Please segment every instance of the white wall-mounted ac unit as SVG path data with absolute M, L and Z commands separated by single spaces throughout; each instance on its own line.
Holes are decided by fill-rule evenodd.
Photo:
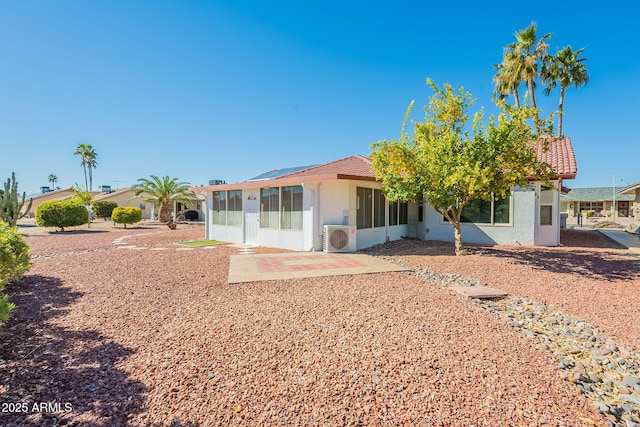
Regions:
M 352 252 L 356 251 L 356 233 L 357 231 L 355 226 L 335 225 L 325 225 L 323 235 L 323 250 L 326 252 Z

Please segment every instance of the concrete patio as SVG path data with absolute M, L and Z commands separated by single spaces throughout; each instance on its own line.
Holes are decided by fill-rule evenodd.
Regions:
M 265 254 L 252 254 L 234 255 L 230 257 L 230 263 L 228 283 L 238 283 L 269 280 L 278 280 L 312 277 L 374 273 L 397 271 L 406 271 L 407 269 L 379 258 L 363 254 L 311 252 L 301 252 L 297 253 Z

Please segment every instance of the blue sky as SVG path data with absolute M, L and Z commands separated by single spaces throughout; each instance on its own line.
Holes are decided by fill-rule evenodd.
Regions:
M 515 32 L 537 21 L 539 34 L 552 32 L 551 52 L 570 44 L 575 49 L 584 47 L 591 80 L 587 86 L 566 91 L 564 133 L 572 138 L 579 169 L 578 178 L 564 183 L 569 187 L 612 186 L 614 174 L 617 186 L 640 181 L 638 121 L 640 117 L 640 59 L 635 28 L 639 14 L 635 2 L 587 6 L 577 1 L 522 2 L 336 1 L 70 1 L 0 1 L 0 178 L 4 180 L 15 170 L 21 191 L 34 192 L 47 183 L 49 173 L 57 174 L 61 188 L 85 181 L 79 158 L 72 155 L 78 143 L 90 143 L 98 154 L 93 185 L 129 186 L 151 175 L 168 175 L 198 186 L 219 178 L 234 183 L 275 168 L 320 163 L 355 154 L 369 155 L 371 142 L 398 137 L 405 109 L 415 99 L 414 119 L 421 119 L 421 108 L 432 93 L 425 78 L 467 89 L 488 112 L 492 112 L 493 64 L 501 61 L 502 48 L 513 40 Z M 538 92 L 542 108 L 548 113 L 557 107 L 557 93 L 547 98 Z

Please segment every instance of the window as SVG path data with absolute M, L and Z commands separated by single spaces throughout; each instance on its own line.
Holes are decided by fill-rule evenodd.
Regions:
M 222 191 L 213 192 L 213 200 L 212 219 L 212 223 L 220 225 L 226 225 L 226 192 Z
M 368 188 L 356 187 L 356 223 L 358 229 L 368 228 L 372 228 L 373 193 L 373 189 Z
M 384 227 L 385 223 L 386 199 L 382 191 L 383 190 L 370 188 L 356 187 L 356 210 L 357 228 L 359 229 L 377 227 Z
M 397 201 L 389 205 L 389 226 L 404 225 L 408 223 L 408 202 L 399 202 Z
M 540 226 L 549 226 L 553 225 L 552 215 L 553 213 L 553 192 L 547 188 L 543 187 L 540 192 Z
M 228 220 L 227 224 L 230 226 L 242 226 L 242 190 L 233 190 L 228 192 Z
M 282 193 L 282 204 L 281 229 L 302 230 L 303 220 L 303 191 L 302 186 L 291 186 L 289 187 L 282 187 L 281 191 Z
M 374 205 L 373 212 L 374 216 L 373 227 L 385 227 L 385 198 L 381 189 L 375 189 L 373 194 L 374 201 Z
M 260 218 L 260 228 L 278 228 L 279 200 L 279 188 L 262 188 L 261 191 Z
M 466 223 L 489 224 L 509 224 L 510 220 L 510 197 L 503 199 L 497 199 L 493 201 L 487 201 L 479 199 L 475 199 L 467 203 L 463 208 L 460 223 Z

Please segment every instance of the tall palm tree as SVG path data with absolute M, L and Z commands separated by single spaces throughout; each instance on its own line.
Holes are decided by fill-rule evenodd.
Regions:
M 190 184 L 186 182 L 178 182 L 176 178 L 170 178 L 167 176 L 160 178 L 152 174 L 150 179 L 138 179 L 139 183 L 133 186 L 139 189 L 135 194 L 135 196 L 145 195 L 144 202 L 153 202 L 159 210 L 159 220 L 162 222 L 169 222 L 172 218 L 172 204 L 175 202 L 182 203 L 188 206 L 192 200 L 196 200 L 198 196 L 193 192 L 188 190 Z
M 493 80 L 495 84 L 494 94 L 494 98 L 498 100 L 502 100 L 513 94 L 515 105 L 518 109 L 520 106 L 519 88 L 522 81 L 520 69 L 520 64 L 516 57 L 510 52 L 506 52 L 502 63 L 493 65 L 497 72 L 494 76 Z
M 85 188 L 89 188 L 89 191 L 92 191 L 92 169 L 98 165 L 96 160 L 97 154 L 93 148 L 90 144 L 84 144 L 80 143 L 76 148 L 74 155 L 81 155 L 81 164 L 84 168 L 85 180 Z M 87 180 L 87 168 L 89 175 L 89 180 Z
M 586 58 L 579 58 L 579 55 L 583 52 L 583 48 L 573 51 L 572 46 L 568 46 L 563 49 L 558 51 L 555 56 L 549 56 L 541 71 L 542 82 L 546 83 L 545 92 L 548 96 L 553 89 L 559 84 L 560 92 L 558 114 L 558 126 L 557 137 L 562 136 L 565 90 L 573 85 L 576 89 L 588 83 L 589 79 L 585 63 Z
M 52 191 L 56 190 L 55 189 L 55 184 L 58 180 L 58 177 L 54 174 L 50 174 L 48 177 L 48 181 L 51 182 L 52 187 L 51 188 Z
M 516 61 L 512 69 L 513 77 L 525 82 L 527 86 L 532 108 L 536 111 L 534 120 L 537 134 L 540 130 L 535 93 L 536 85 L 536 78 L 538 78 L 541 65 L 547 57 L 547 51 L 549 46 L 547 41 L 553 34 L 548 33 L 537 39 L 536 32 L 537 29 L 534 21 L 528 27 L 515 33 L 516 41 L 507 45 L 505 53 L 505 58 L 509 58 L 509 61 Z

